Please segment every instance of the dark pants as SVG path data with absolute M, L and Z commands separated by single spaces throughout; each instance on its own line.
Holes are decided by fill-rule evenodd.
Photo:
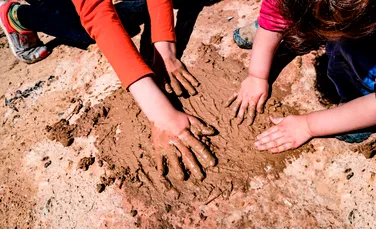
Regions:
M 25 0 L 31 5 L 22 5 L 18 11 L 18 17 L 21 24 L 25 27 L 30 30 L 41 32 L 55 37 L 61 40 L 78 44 L 87 45 L 95 43 L 82 26 L 78 15 L 71 0 Z M 115 8 L 120 19 L 125 29 L 126 29 L 130 36 L 134 36 L 140 32 L 140 25 L 150 21 L 145 0 L 129 0 L 115 4 Z
M 329 58 L 328 69 L 327 75 L 335 85 L 342 102 L 346 102 L 371 93 L 375 91 L 376 61 L 376 36 L 370 36 L 362 39 L 341 41 L 331 41 L 326 43 L 326 52 Z

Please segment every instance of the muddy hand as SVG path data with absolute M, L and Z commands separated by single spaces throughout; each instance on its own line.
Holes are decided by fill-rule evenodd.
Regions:
M 276 118 L 270 117 L 270 119 L 275 125 L 264 132 L 257 136 L 257 140 L 254 145 L 260 150 L 268 150 L 273 153 L 281 152 L 290 149 L 296 148 L 300 146 L 313 137 L 307 123 L 307 115 L 299 115 L 297 116 L 291 115 L 285 118 Z
M 268 95 L 269 85 L 267 80 L 249 76 L 243 81 L 241 85 L 241 89 L 230 98 L 225 105 L 227 108 L 233 104 L 232 110 L 233 118 L 237 118 L 238 125 L 240 125 L 244 120 L 246 114 L 248 113 L 248 125 L 252 125 L 255 117 L 256 111 L 259 113 L 263 113 L 263 109 Z
M 206 145 L 196 138 L 196 136 L 205 136 L 214 134 L 214 130 L 212 127 L 208 126 L 196 118 L 192 116 L 187 115 L 189 125 L 189 129 L 184 129 L 180 131 L 178 135 L 173 135 L 173 134 L 155 127 L 153 129 L 153 141 L 155 149 L 157 168 L 161 175 L 165 175 L 165 171 L 164 158 L 167 158 L 167 161 L 170 168 L 175 173 L 177 178 L 184 181 L 185 175 L 180 160 L 180 156 L 178 156 L 178 152 L 180 152 L 181 158 L 184 165 L 196 179 L 200 180 L 204 179 L 204 175 L 201 169 L 201 165 L 205 167 L 211 166 L 215 166 L 216 160 Z
M 183 90 L 182 87 L 191 95 L 196 95 L 197 93 L 196 89 L 194 88 L 199 86 L 199 82 L 195 79 L 195 77 L 190 74 L 182 63 L 177 59 L 169 61 L 170 62 L 166 64 L 166 68 L 168 73 L 169 79 L 166 83 L 166 92 L 170 92 L 174 91 L 177 96 L 181 96 L 183 94 Z

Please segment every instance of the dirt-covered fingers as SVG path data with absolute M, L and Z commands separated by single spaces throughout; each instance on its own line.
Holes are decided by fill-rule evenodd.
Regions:
M 184 180 L 185 177 L 183 169 L 180 163 L 180 161 L 178 155 L 176 154 L 176 150 L 174 146 L 173 145 L 169 145 L 168 149 L 166 149 L 166 155 L 168 159 L 168 164 L 170 168 L 170 170 L 172 170 L 176 177 L 177 178 L 180 180 Z
M 165 168 L 163 162 L 163 155 L 162 151 L 163 151 L 162 147 L 161 147 L 158 145 L 154 144 L 155 150 L 154 148 L 155 156 L 155 161 L 157 165 L 157 169 L 159 173 L 161 176 L 165 175 Z
M 205 167 L 211 166 L 215 166 L 216 162 L 216 160 L 206 145 L 201 142 L 192 135 L 190 131 L 186 130 L 184 130 L 179 134 L 179 138 L 185 146 L 189 147 L 195 152 L 198 159 Z
M 179 141 L 176 141 L 174 144 L 179 151 L 181 152 L 182 156 L 183 162 L 185 166 L 192 174 L 196 179 L 200 180 L 204 179 L 204 174 L 203 174 L 199 165 L 196 159 L 192 153 L 189 149 L 189 148 Z
M 264 108 L 267 97 L 267 95 L 261 95 L 261 96 L 257 103 L 257 111 L 258 113 L 262 113 L 264 112 Z
M 181 71 L 175 71 L 173 74 L 178 80 L 183 87 L 187 90 L 190 95 L 196 95 L 197 93 L 197 92 L 190 82 L 187 80 Z
M 250 103 L 248 106 L 248 125 L 252 125 L 254 121 L 256 113 L 256 108 L 254 103 Z
M 246 113 L 248 108 L 248 104 L 247 104 L 243 102 L 240 106 L 237 116 L 237 124 L 239 125 L 244 121 L 244 117 Z
M 183 67 L 182 71 L 181 69 L 182 74 L 184 77 L 185 78 L 195 87 L 198 87 L 199 85 L 199 81 L 192 75 Z
M 165 79 L 164 82 L 164 88 L 166 92 L 170 94 L 173 93 L 173 90 L 169 82 Z
M 238 97 L 238 93 L 234 93 L 229 99 L 227 102 L 226 101 L 225 107 L 229 107 L 237 98 Z
M 193 133 L 197 136 L 202 136 L 200 135 L 206 136 L 210 136 L 215 134 L 215 129 L 209 125 L 207 125 L 203 122 L 197 118 L 193 116 L 188 116 L 189 121 L 191 125 L 191 129 Z
M 170 84 L 170 85 L 177 96 L 181 96 L 183 93 L 181 86 L 179 82 L 176 78 L 174 74 L 170 73 L 169 72 Z

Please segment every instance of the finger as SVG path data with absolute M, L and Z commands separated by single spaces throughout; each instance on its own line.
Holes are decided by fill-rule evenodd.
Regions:
M 267 150 L 275 148 L 279 148 L 278 147 L 283 145 L 287 143 L 289 143 L 289 138 L 284 137 L 280 137 L 280 138 L 273 140 L 272 140 L 261 145 L 256 145 L 257 149 L 260 150 Z
M 180 180 L 184 180 L 184 172 L 179 161 L 179 159 L 175 151 L 175 149 L 171 144 L 170 146 L 167 150 L 166 155 L 167 153 L 168 161 L 169 165 L 172 170 L 176 175 L 176 177 Z
M 284 134 L 280 131 L 277 131 L 273 133 L 262 138 L 255 142 L 256 147 L 257 146 L 262 145 L 275 140 L 282 137 L 283 135 Z
M 248 125 L 252 125 L 254 121 L 256 113 L 255 109 L 255 105 L 254 103 L 250 103 L 248 107 L 248 111 L 249 117 Z
M 179 81 L 176 79 L 174 75 L 170 74 L 169 73 L 170 81 L 170 85 L 177 96 L 181 96 L 183 93 L 182 89 L 181 88 Z
M 181 153 L 182 155 L 183 161 L 185 165 L 191 172 L 196 179 L 201 180 L 205 177 L 204 176 L 200 168 L 196 159 L 190 150 L 180 142 L 178 141 L 174 143 L 176 144 L 175 145 Z
M 237 99 L 238 93 L 234 93 L 236 94 L 233 94 L 227 102 L 226 101 L 225 107 L 228 107 Z
M 279 127 L 278 126 L 274 126 L 270 128 L 265 131 L 256 137 L 257 139 L 258 140 L 266 136 L 275 132 L 279 130 Z
M 272 148 L 268 150 L 273 153 L 277 153 L 282 152 L 287 150 L 292 149 L 294 148 L 292 143 L 288 143 L 281 145 L 275 148 Z
M 246 104 L 245 106 L 243 102 L 242 105 L 240 107 L 237 117 L 238 117 L 237 122 L 238 126 L 239 125 L 244 121 L 244 115 L 246 111 L 248 106 Z
M 165 91 L 170 94 L 174 91 L 173 90 L 170 85 L 166 80 L 165 83 Z
M 275 118 L 271 116 L 269 117 L 272 123 L 276 125 L 282 122 L 284 118 L 278 117 L 280 118 Z
M 257 104 L 257 112 L 259 113 L 263 113 L 264 111 L 264 105 L 266 101 L 267 96 L 266 95 L 262 95 L 258 101 Z
M 163 164 L 163 160 L 162 149 L 160 146 L 156 145 L 155 146 L 155 158 L 157 166 L 157 169 L 160 175 L 163 176 L 165 175 L 165 169 Z
M 176 73 L 175 75 L 179 81 L 188 92 L 191 95 L 196 95 L 197 93 L 197 91 L 195 89 L 187 79 L 180 73 Z
M 232 110 L 233 110 L 233 118 L 234 118 L 238 115 L 238 111 L 242 103 L 242 101 L 236 100 L 235 105 Z
M 202 164 L 206 167 L 211 166 L 215 166 L 216 162 L 215 158 L 213 156 L 208 148 L 201 142 L 192 135 L 189 130 L 184 130 L 183 132 L 179 134 L 179 138 L 183 143 L 185 146 L 189 146 L 195 152 L 197 157 Z
M 198 80 L 185 69 L 182 70 L 183 75 L 193 86 L 198 87 L 199 85 L 199 84 Z
M 197 135 L 203 135 L 207 136 L 214 135 L 215 133 L 215 129 L 209 125 L 207 125 L 197 118 L 193 116 L 188 116 L 189 122 L 190 122 L 192 126 L 197 127 L 200 133 L 196 134 Z

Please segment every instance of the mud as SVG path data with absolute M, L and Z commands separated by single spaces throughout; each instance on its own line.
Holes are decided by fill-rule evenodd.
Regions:
M 264 114 L 257 115 L 254 126 L 238 125 L 232 118 L 231 110 L 224 107 L 226 101 L 239 87 L 247 72 L 246 66 L 251 55 L 246 51 L 238 49 L 232 40 L 232 33 L 235 28 L 243 26 L 257 17 L 260 1 L 229 0 L 204 8 L 199 17 L 182 58 L 188 69 L 201 83 L 196 96 L 190 97 L 187 93 L 180 99 L 170 96 L 176 107 L 200 118 L 217 129 L 217 134 L 204 140 L 209 143 L 218 163 L 215 167 L 203 167 L 206 176 L 201 182 L 190 175 L 182 182 L 172 170 L 167 170 L 165 178 L 159 175 L 155 161 L 151 136 L 151 127 L 145 116 L 128 93 L 120 88 L 120 83 L 106 60 L 95 45 L 86 50 L 80 50 L 65 46 L 58 46 L 46 60 L 32 65 L 26 65 L 12 58 L 5 37 L 0 36 L 0 78 L 0 98 L 5 102 L 0 104 L 0 228 L 125 228 L 182 228 L 375 228 L 374 192 L 375 184 L 375 136 L 360 144 L 347 144 L 331 138 L 315 139 L 298 149 L 278 154 L 257 151 L 253 146 L 255 136 L 271 126 L 268 116 L 283 116 L 308 112 L 334 106 L 335 101 L 328 100 L 316 90 L 328 91 L 331 86 L 322 81 L 318 82 L 319 68 L 325 70 L 325 65 L 316 65 L 321 50 L 297 57 L 280 72 L 274 71 L 281 76 L 275 81 Z M 287 64 L 292 60 L 281 54 L 281 59 Z M 44 41 L 49 37 L 41 36 Z
M 64 119 L 53 125 L 50 131 L 60 133 L 54 135 L 56 140 L 63 143 L 70 137 L 97 136 L 96 146 L 98 150 L 96 157 L 105 164 L 106 172 L 101 178 L 97 188 L 98 193 L 104 191 L 105 187 L 115 184 L 135 201 L 141 201 L 147 206 L 157 207 L 159 213 L 155 217 L 161 217 L 166 211 L 166 205 L 172 206 L 168 211 L 175 215 L 179 211 L 185 210 L 189 211 L 192 202 L 207 205 L 220 196 L 227 200 L 234 192 L 242 191 L 246 192 L 250 189 L 249 178 L 258 175 L 272 174 L 277 177 L 285 166 L 285 159 L 296 156 L 304 152 L 314 152 L 313 145 L 307 144 L 298 149 L 279 154 L 273 154 L 257 151 L 253 145 L 256 136 L 272 125 L 268 116 L 285 116 L 291 114 L 299 114 L 298 107 L 292 107 L 281 102 L 281 93 L 275 88 L 270 99 L 266 105 L 264 114 L 258 116 L 252 126 L 238 125 L 231 115 L 231 110 L 224 107 L 225 102 L 246 75 L 246 70 L 243 64 L 230 57 L 226 58 L 220 56 L 214 46 L 202 44 L 198 50 L 200 58 L 197 67 L 190 72 L 200 77 L 199 95 L 177 101 L 177 106 L 182 105 L 187 113 L 198 116 L 219 131 L 217 135 L 209 138 L 214 153 L 218 160 L 218 166 L 202 168 L 207 176 L 202 182 L 191 177 L 182 182 L 172 171 L 168 171 L 166 177 L 161 177 L 157 170 L 151 139 L 151 126 L 141 110 L 128 93 L 121 89 L 96 106 L 85 108 L 76 123 L 68 126 Z

